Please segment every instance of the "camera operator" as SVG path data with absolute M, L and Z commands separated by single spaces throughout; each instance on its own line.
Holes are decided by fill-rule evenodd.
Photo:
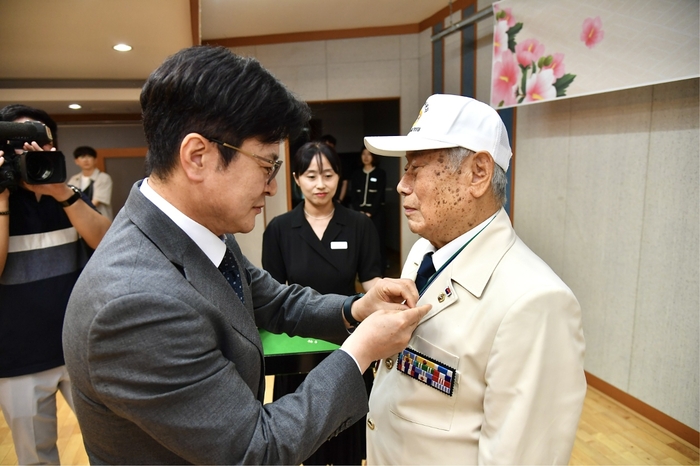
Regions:
M 74 285 L 89 257 L 90 249 L 96 248 L 112 222 L 93 207 L 89 199 L 63 182 L 47 184 L 28 184 L 23 179 L 14 190 L 4 189 L 0 194 L 0 402 L 6 422 L 10 427 L 19 464 L 58 464 L 56 408 L 56 392 L 60 389 L 68 404 L 73 408 L 69 379 L 62 352 L 62 327 L 67 302 Z M 56 124 L 45 111 L 21 105 L 9 105 L 0 110 L 0 121 L 14 122 L 37 121 L 47 126 L 55 136 L 57 131 Z M 27 151 L 55 150 L 50 143 L 42 146 L 33 141 L 22 148 Z M 0 157 L 0 168 L 6 161 L 6 157 Z

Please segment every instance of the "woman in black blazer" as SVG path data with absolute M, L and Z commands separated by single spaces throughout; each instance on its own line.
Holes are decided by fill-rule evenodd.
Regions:
M 362 168 L 353 172 L 350 181 L 351 203 L 353 210 L 361 212 L 371 219 L 377 231 L 379 239 L 382 271 L 387 267 L 385 243 L 386 230 L 385 223 L 386 172 L 379 167 L 379 156 L 372 153 L 367 149 L 363 147 L 361 151 Z
M 341 162 L 334 149 L 324 143 L 313 142 L 304 144 L 297 152 L 292 162 L 294 180 L 301 190 L 304 200 L 292 210 L 273 219 L 264 231 L 262 261 L 263 267 L 276 279 L 282 283 L 295 283 L 311 287 L 324 294 L 331 293 L 351 295 L 357 292 L 355 283 L 357 279 L 365 291 L 369 290 L 381 276 L 381 262 L 377 232 L 370 218 L 361 213 L 352 211 L 333 201 L 340 180 Z M 304 464 L 360 464 L 365 457 L 365 423 L 363 419 L 320 447 Z M 276 377 L 274 393 L 275 399 L 295 391 L 305 375 Z M 364 375 L 368 393 L 373 380 L 372 372 L 368 370 Z

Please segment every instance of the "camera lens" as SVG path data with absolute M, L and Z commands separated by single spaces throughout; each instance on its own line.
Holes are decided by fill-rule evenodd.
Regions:
M 38 182 L 46 180 L 52 176 L 54 171 L 52 162 L 50 158 L 44 154 L 37 152 L 29 154 L 26 161 L 26 172 L 30 182 Z

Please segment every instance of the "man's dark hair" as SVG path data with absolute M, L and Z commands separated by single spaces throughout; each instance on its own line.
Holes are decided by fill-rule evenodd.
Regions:
M 294 96 L 273 76 L 254 59 L 237 56 L 225 47 L 197 46 L 184 49 L 167 58 L 162 65 L 148 77 L 140 96 L 145 136 L 148 144 L 147 171 L 166 179 L 176 165 L 181 141 L 188 133 L 197 133 L 208 138 L 214 138 L 239 147 L 246 139 L 255 138 L 268 145 L 299 134 L 311 115 L 308 105 Z M 222 155 L 223 167 L 227 166 L 236 154 L 233 150 L 218 146 Z
M 93 157 L 97 157 L 97 153 L 95 149 L 89 146 L 79 146 L 74 150 L 73 154 L 76 159 L 79 157 L 83 155 L 88 155 Z
M 12 122 L 20 118 L 28 118 L 32 120 L 41 122 L 50 129 L 53 139 L 53 146 L 57 148 L 57 135 L 58 131 L 56 122 L 43 110 L 20 104 L 13 104 L 6 106 L 0 110 L 0 121 Z

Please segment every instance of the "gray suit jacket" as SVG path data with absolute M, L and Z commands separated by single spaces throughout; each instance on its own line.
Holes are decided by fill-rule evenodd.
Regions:
M 298 392 L 264 406 L 264 357 L 257 327 L 273 332 L 316 337 L 340 343 L 347 336 L 340 310 L 344 298 L 336 295 L 323 296 L 300 286 L 283 286 L 245 259 L 231 234 L 225 239 L 245 277 L 243 305 L 222 275 L 194 242 L 138 190 L 139 182 L 132 189 L 127 202 L 83 272 L 74 289 L 66 313 L 63 338 L 66 363 L 72 380 L 75 408 L 91 463 L 299 464 L 324 441 L 353 423 L 368 411 L 367 398 L 361 374 L 351 356 L 336 350 L 309 374 Z

